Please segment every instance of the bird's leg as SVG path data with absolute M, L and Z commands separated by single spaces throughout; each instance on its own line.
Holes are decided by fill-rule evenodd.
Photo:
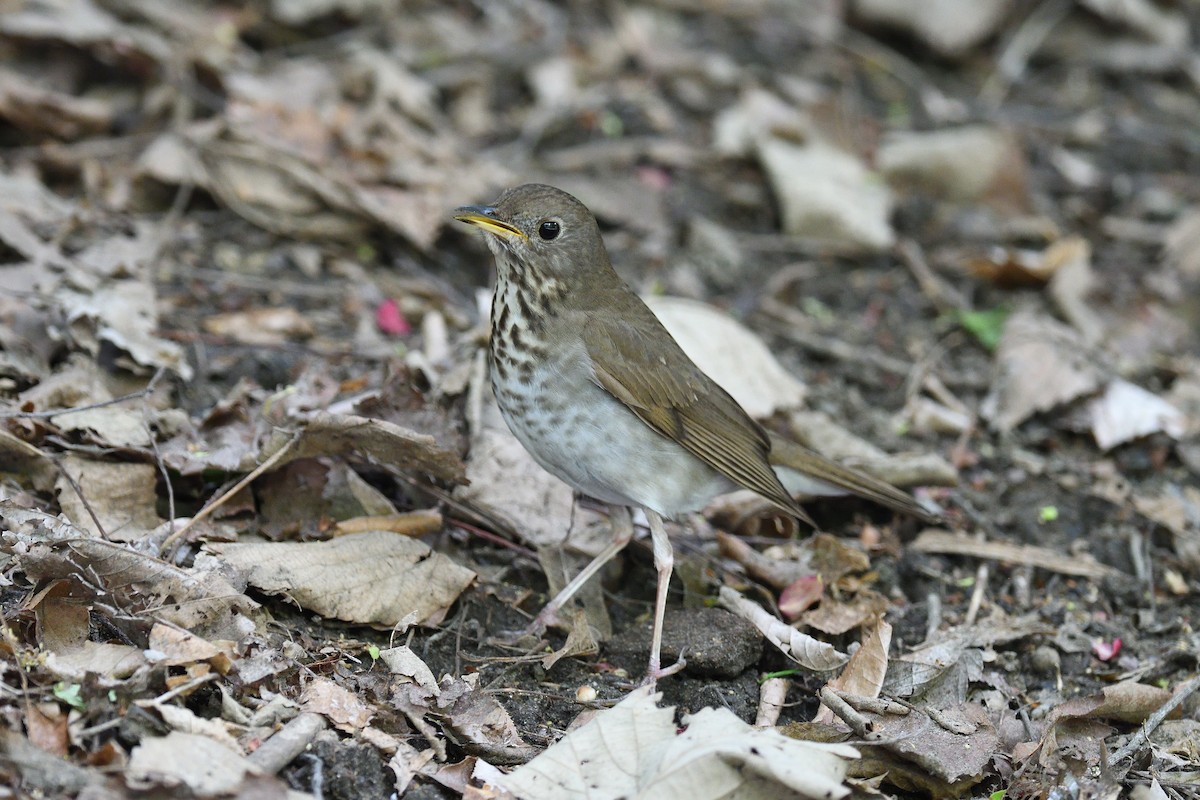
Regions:
M 657 573 L 657 586 L 651 646 L 647 673 L 642 684 L 653 687 L 658 679 L 678 672 L 687 664 L 681 653 L 675 664 L 662 669 L 660 655 L 666 603 L 670 579 L 673 568 L 673 552 L 662 517 L 654 511 L 645 509 L 651 533 L 654 562 Z
M 610 508 L 610 523 L 612 531 L 612 541 L 544 607 L 526 629 L 528 633 L 539 635 L 549 626 L 558 623 L 558 613 L 591 578 L 609 561 L 625 548 L 632 539 L 634 532 L 631 514 L 628 508 L 614 504 Z

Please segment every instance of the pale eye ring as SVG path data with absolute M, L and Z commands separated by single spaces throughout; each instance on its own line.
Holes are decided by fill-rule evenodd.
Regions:
M 561 227 L 560 223 L 554 220 L 546 220 L 541 223 L 539 227 L 538 233 L 541 239 L 548 241 L 557 238 L 561 231 Z

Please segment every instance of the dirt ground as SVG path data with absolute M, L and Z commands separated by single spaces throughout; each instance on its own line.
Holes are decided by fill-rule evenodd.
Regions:
M 662 0 L 642 3 L 208 3 L 16 2 L 0 9 L 0 543 L 2 590 L 0 796 L 433 798 L 678 796 L 807 796 L 758 751 L 765 731 L 787 743 L 840 743 L 829 796 L 1200 798 L 1200 100 L 1199 5 L 1173 2 L 917 3 Z M 692 332 L 683 346 L 725 355 L 718 379 L 774 430 L 896 482 L 944 515 L 930 526 L 850 497 L 805 499 L 824 536 L 751 502 L 725 499 L 671 529 L 677 555 L 663 655 L 689 665 L 658 684 L 669 737 L 705 730 L 700 711 L 722 712 L 729 742 L 651 770 L 648 743 L 595 755 L 580 737 L 563 767 L 539 766 L 550 787 L 504 781 L 557 741 L 607 724 L 611 742 L 637 739 L 624 710 L 644 670 L 656 573 L 644 534 L 608 568 L 569 631 L 513 637 L 604 537 L 605 514 L 533 466 L 490 411 L 482 357 L 492 256 L 451 211 L 527 181 L 564 187 L 596 212 L 616 270 L 641 293 L 707 302 L 671 306 Z M 568 790 L 591 758 L 607 765 L 589 789 Z M 714 312 L 741 326 L 727 337 Z

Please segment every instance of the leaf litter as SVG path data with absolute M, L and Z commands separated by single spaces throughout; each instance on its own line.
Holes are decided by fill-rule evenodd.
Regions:
M 1183 132 L 1200 111 L 1185 92 L 1194 14 L 1145 2 L 1050 4 L 1024 16 L 1010 4 L 818 4 L 801 20 L 766 4 L 641 3 L 604 12 L 537 2 L 479 9 L 420 2 L 404 14 L 362 3 L 277 3 L 252 14 L 180 4 L 72 2 L 17 3 L 0 20 L 0 366 L 0 578 L 5 595 L 3 777 L 29 794 L 84 796 L 186 791 L 198 797 L 293 791 L 353 798 L 432 790 L 447 796 L 529 795 L 596 783 L 592 796 L 776 796 L 783 785 L 815 796 L 1033 794 L 1057 785 L 1188 793 L 1198 771 L 1195 729 L 1169 717 L 1194 684 L 1200 410 L 1195 308 L 1197 164 Z M 749 498 L 722 498 L 677 531 L 680 554 L 666 652 L 693 653 L 693 666 L 662 682 L 663 704 L 632 687 L 617 655 L 636 638 L 651 579 L 641 543 L 629 549 L 615 596 L 595 584 L 567 634 L 514 646 L 508 636 L 607 537 L 607 521 L 530 462 L 486 404 L 475 293 L 487 279 L 481 249 L 446 230 L 449 209 L 530 179 L 573 190 L 596 211 L 619 270 L 656 304 L 685 344 L 767 426 L 906 487 L 945 511 L 944 528 L 921 530 L 848 499 L 819 499 L 810 508 L 831 536 L 810 537 Z M 715 631 L 751 656 L 726 673 L 709 664 Z

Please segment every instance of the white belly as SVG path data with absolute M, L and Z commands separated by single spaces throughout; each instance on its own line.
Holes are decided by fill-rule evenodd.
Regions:
M 645 507 L 669 517 L 701 509 L 712 497 L 732 489 L 733 484 L 675 442 L 651 429 L 615 398 L 585 377 L 580 364 L 538 365 L 527 384 L 514 380 L 499 381 L 493 366 L 493 387 L 500 410 L 509 428 L 539 464 L 577 490 L 605 502 Z M 576 397 L 586 398 L 586 402 L 561 403 L 551 399 L 548 388 L 574 385 Z

